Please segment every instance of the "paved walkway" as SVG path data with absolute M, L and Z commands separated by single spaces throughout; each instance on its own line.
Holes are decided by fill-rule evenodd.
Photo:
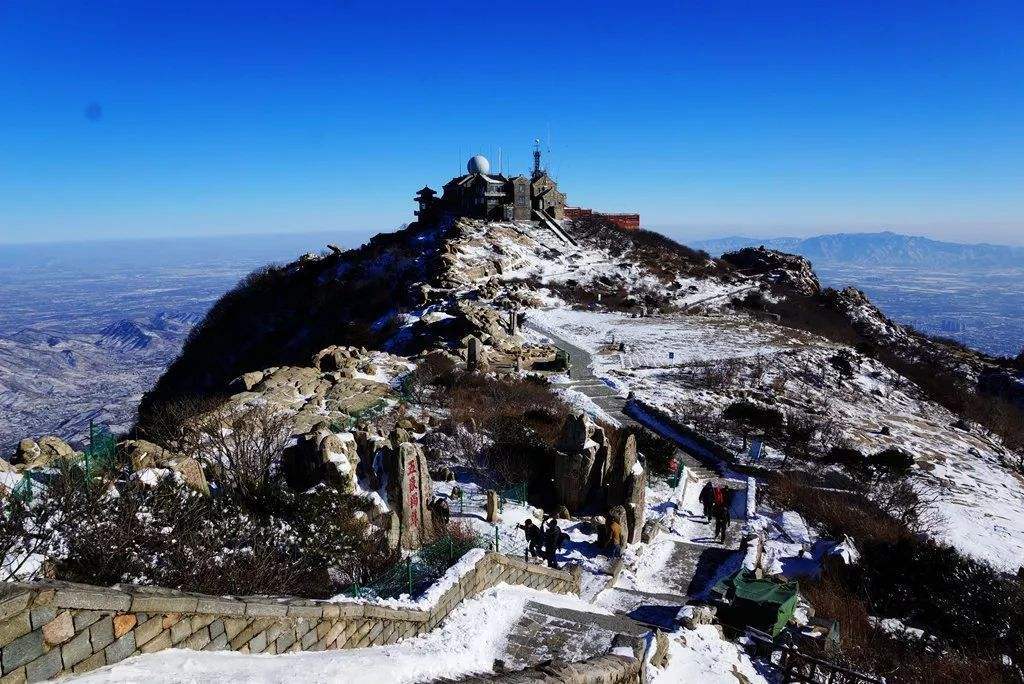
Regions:
M 620 577 L 616 584 L 598 595 L 596 602 L 640 623 L 670 630 L 674 629 L 680 608 L 691 600 L 706 600 L 710 589 L 720 577 L 737 569 L 741 560 L 739 553 L 740 532 L 745 518 L 745 489 L 734 492 L 733 520 L 723 544 L 711 538 L 713 527 L 705 523 L 700 513 L 697 495 L 707 480 L 719 477 L 719 473 L 695 457 L 672 431 L 659 429 L 655 423 L 641 426 L 657 432 L 677 445 L 677 457 L 685 465 L 690 478 L 684 499 L 673 502 L 674 509 L 664 517 L 672 527 L 660 539 L 656 539 L 646 550 L 649 554 L 658 553 L 659 562 L 652 567 L 638 567 L 636 572 Z M 549 338 L 568 355 L 570 387 L 584 394 L 623 427 L 642 425 L 624 411 L 628 400 L 593 373 L 593 355 L 547 329 L 526 320 L 524 326 Z M 637 563 L 642 566 L 645 561 L 642 557 Z
M 645 427 L 659 432 L 655 426 L 643 426 L 625 412 L 627 399 L 593 373 L 593 355 L 545 328 L 526 319 L 524 326 L 551 339 L 556 346 L 567 353 L 569 362 L 568 375 L 570 380 L 569 387 L 582 393 L 623 427 Z M 716 477 L 718 474 L 686 450 L 671 433 L 665 433 L 661 435 L 681 447 L 678 451 L 677 456 L 694 478 L 705 479 Z

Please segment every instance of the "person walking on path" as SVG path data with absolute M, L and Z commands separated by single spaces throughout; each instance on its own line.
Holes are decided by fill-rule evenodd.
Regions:
M 611 558 L 620 558 L 622 554 L 622 546 L 623 540 L 622 527 L 618 520 L 612 519 L 609 528 L 609 536 L 606 544 L 610 551 Z
M 728 502 L 728 497 L 723 496 L 724 501 L 720 504 L 716 504 L 714 508 L 715 528 L 714 536 L 724 545 L 726 541 L 726 536 L 729 525 L 731 522 L 731 515 Z
M 528 545 L 528 553 L 530 557 L 539 558 L 543 558 L 542 537 L 542 530 L 529 517 L 524 523 L 516 526 L 519 529 L 523 529 Z
M 564 538 L 568 538 L 561 530 L 555 518 L 551 518 L 545 531 L 544 536 L 544 551 L 550 568 L 559 569 L 557 564 L 556 557 L 558 551 Z
M 714 487 L 711 480 L 707 480 L 699 495 L 699 500 L 702 506 L 704 517 L 707 523 L 711 522 L 713 516 L 712 515 L 714 499 Z

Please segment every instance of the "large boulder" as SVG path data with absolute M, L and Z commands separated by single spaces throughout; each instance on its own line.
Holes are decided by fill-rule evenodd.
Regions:
M 118 447 L 124 459 L 131 462 L 133 470 L 137 471 L 147 468 L 162 466 L 168 460 L 179 455 L 171 452 L 156 444 L 145 440 L 127 440 L 120 443 Z
M 637 466 L 638 460 L 638 455 L 636 439 L 634 435 L 630 433 L 624 441 L 621 451 L 613 457 L 609 458 L 606 470 L 605 482 L 607 489 L 607 500 L 609 505 L 623 504 L 628 502 L 627 485 L 630 475 Z
M 36 462 L 40 459 L 41 453 L 39 446 L 34 440 L 26 438 L 20 441 L 11 460 L 11 464 L 31 464 Z
M 418 548 L 431 538 L 433 531 L 433 524 L 430 506 L 433 497 L 431 480 L 424 451 L 420 445 L 409 442 L 405 442 L 398 445 L 397 449 L 387 452 L 389 459 L 386 470 L 387 488 L 390 506 L 398 515 L 400 527 L 400 542 L 402 547 L 408 549 Z
M 183 455 L 167 449 L 157 444 L 144 440 L 127 440 L 117 445 L 123 458 L 131 462 L 133 470 L 140 471 L 152 468 L 163 468 L 168 469 L 177 474 L 185 485 L 196 491 L 208 496 L 210 495 L 210 488 L 202 465 L 196 458 Z
M 21 440 L 11 460 L 11 464 L 24 464 L 30 468 L 48 466 L 55 461 L 77 458 L 79 455 L 73 448 L 60 438 L 53 436 L 44 436 L 37 440 L 27 439 Z
M 637 464 L 627 479 L 625 507 L 628 521 L 627 538 L 628 543 L 637 543 L 642 541 L 642 534 L 645 522 L 647 473 Z
M 315 368 L 323 372 L 333 372 L 340 371 L 347 368 L 354 368 L 360 356 L 360 350 L 356 348 L 352 347 L 331 346 L 322 350 L 313 356 L 313 364 Z
M 359 464 L 358 446 L 354 435 L 348 432 L 338 433 L 322 431 L 317 434 L 318 452 L 324 479 L 332 483 L 341 491 L 350 493 L 356 490 L 357 476 L 357 471 Z
M 206 496 L 210 495 L 210 488 L 201 463 L 197 459 L 186 456 L 179 456 L 165 462 L 165 466 L 169 468 L 179 476 L 184 484 L 194 490 Z
M 606 465 L 609 455 L 609 443 L 603 428 L 596 426 L 587 414 L 580 413 L 570 417 L 566 422 L 563 433 L 559 441 L 559 452 L 554 463 L 554 477 L 558 503 L 565 506 L 571 511 L 578 511 L 593 496 L 597 496 L 602 490 Z

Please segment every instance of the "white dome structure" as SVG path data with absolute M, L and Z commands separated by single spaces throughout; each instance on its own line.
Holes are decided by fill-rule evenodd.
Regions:
M 490 164 L 486 157 L 479 155 L 475 155 L 467 162 L 467 171 L 471 174 L 477 173 L 482 174 L 488 174 L 490 170 Z

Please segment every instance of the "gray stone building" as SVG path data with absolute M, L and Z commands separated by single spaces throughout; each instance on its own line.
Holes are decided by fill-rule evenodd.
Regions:
M 445 184 L 440 198 L 430 187 L 423 187 L 414 198 L 420 207 L 415 213 L 421 220 L 440 217 L 444 214 L 496 220 L 534 220 L 534 211 L 550 219 L 561 220 L 565 218 L 566 195 L 558 190 L 557 183 L 540 166 L 539 151 L 535 155 L 534 170 L 530 177 L 520 175 L 508 177 L 500 173 L 491 175 L 489 161 L 481 155 L 476 155 L 467 162 L 467 174 L 452 179 Z

